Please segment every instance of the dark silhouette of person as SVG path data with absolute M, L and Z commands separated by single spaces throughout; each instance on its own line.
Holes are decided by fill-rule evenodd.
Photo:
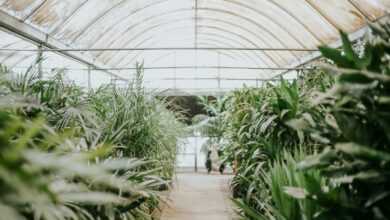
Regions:
M 207 170 L 209 174 L 210 174 L 210 173 L 212 170 L 212 166 L 211 153 L 212 153 L 210 149 L 207 154 L 207 156 L 205 164 Z

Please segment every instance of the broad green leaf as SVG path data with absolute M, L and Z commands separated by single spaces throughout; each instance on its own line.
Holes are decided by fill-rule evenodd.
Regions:
M 354 66 L 354 64 L 344 56 L 342 54 L 338 49 L 334 49 L 326 46 L 320 46 L 319 49 L 322 55 L 327 58 L 331 60 L 335 63 L 340 67 L 347 68 L 353 68 Z
M 345 57 L 349 59 L 349 60 L 354 62 L 355 64 L 359 63 L 359 59 L 358 55 L 354 52 L 352 44 L 348 37 L 348 34 L 342 31 L 340 31 L 340 36 L 341 36 L 343 52 L 345 53 Z

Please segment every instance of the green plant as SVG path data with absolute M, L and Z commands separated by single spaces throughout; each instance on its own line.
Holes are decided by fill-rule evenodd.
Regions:
M 117 217 L 130 218 L 138 216 L 138 212 L 143 212 L 143 208 L 136 204 L 139 199 L 148 199 L 157 200 L 157 195 L 152 191 L 160 184 L 165 183 L 141 173 L 134 174 L 133 171 L 146 164 L 146 162 L 127 158 L 117 159 L 105 159 L 99 162 L 90 161 L 104 155 L 105 149 L 101 148 L 93 152 L 86 153 L 76 152 L 77 147 L 68 141 L 67 147 L 63 146 L 64 137 L 47 128 L 41 117 L 30 122 L 10 112 L 1 110 L 0 115 L 1 120 L 0 127 L 1 154 L 0 159 L 0 183 L 1 187 L 0 208 L 5 219 L 95 219 L 97 216 L 111 218 Z M 45 149 L 52 149 L 48 153 Z
M 278 159 L 273 162 L 269 169 L 263 169 L 263 167 L 257 167 L 257 168 L 247 192 L 246 196 L 240 199 L 234 200 L 236 204 L 240 207 L 243 216 L 252 219 L 264 219 L 289 220 L 314 219 L 314 215 L 320 210 L 320 206 L 315 201 L 308 199 L 297 200 L 290 196 L 291 193 L 298 197 L 305 193 L 296 189 L 306 188 L 314 191 L 325 185 L 325 179 L 320 175 L 319 171 L 299 172 L 296 171 L 298 161 L 302 160 L 307 154 L 300 150 L 296 150 L 293 152 L 285 151 Z
M 233 163 L 234 160 L 238 165 L 235 176 L 232 183 L 233 194 L 239 206 L 250 211 L 244 213 L 247 217 L 255 219 L 254 214 L 265 216 L 272 216 L 266 206 L 271 197 L 270 192 L 266 190 L 269 186 L 263 176 L 269 172 L 274 162 L 281 157 L 283 151 L 293 152 L 299 144 L 308 143 L 311 139 L 305 136 L 303 132 L 298 132 L 290 127 L 289 122 L 302 116 L 310 108 L 308 97 L 300 94 L 298 82 L 294 81 L 290 83 L 282 79 L 280 84 L 267 86 L 259 89 L 249 88 L 245 88 L 234 92 L 226 98 L 225 111 L 220 114 L 223 122 L 223 134 L 227 142 L 225 149 L 226 161 Z
M 325 149 L 319 154 L 314 155 L 301 162 L 299 166 L 301 170 L 320 170 L 322 174 L 329 177 L 332 185 L 337 185 L 336 191 L 325 191 L 321 189 L 308 193 L 307 198 L 312 198 L 323 207 L 323 211 L 317 214 L 317 219 L 326 219 L 337 216 L 337 219 L 388 219 L 390 215 L 388 208 L 390 204 L 390 177 L 389 173 L 390 137 L 390 116 L 389 112 L 390 106 L 390 65 L 388 57 L 390 50 L 389 42 L 390 36 L 388 23 L 371 25 L 372 32 L 367 39 L 362 55 L 356 53 L 346 34 L 341 33 L 343 44 L 342 51 L 326 47 L 320 48 L 323 55 L 333 61 L 336 66 L 325 66 L 328 72 L 336 74 L 336 83 L 330 90 L 318 97 L 315 103 L 326 107 L 327 114 L 332 115 L 334 121 L 322 127 L 316 127 L 316 133 L 321 136 Z M 302 127 L 302 130 L 311 132 L 313 126 Z M 331 135 L 327 135 L 327 130 L 332 128 L 336 131 Z
M 320 48 L 323 56 L 331 60 L 318 69 L 304 73 L 299 84 L 282 81 L 280 84 L 259 89 L 243 89 L 232 94 L 225 115 L 225 136 L 229 141 L 226 153 L 233 160 L 238 161 L 238 169 L 232 185 L 236 203 L 242 210 L 245 217 L 251 219 L 386 219 L 390 214 L 387 208 L 390 204 L 389 181 L 389 170 L 390 99 L 389 24 L 380 24 L 371 26 L 372 31 L 361 53 L 355 52 L 345 33 L 341 34 L 343 45 L 342 50 L 325 47 Z M 303 153 L 314 155 L 298 158 L 304 160 L 297 165 L 292 165 L 291 154 L 295 156 L 294 150 L 298 146 L 303 147 Z M 285 152 L 282 161 L 280 152 Z M 308 173 L 315 175 L 308 178 Z
M 199 114 L 195 116 L 192 120 L 193 125 L 189 128 L 194 132 L 199 132 L 203 136 L 208 138 L 206 142 L 202 146 L 201 151 L 207 155 L 209 150 L 212 146 L 218 146 L 218 152 L 223 153 L 224 146 L 225 142 L 224 138 L 225 128 L 224 120 L 226 107 L 226 103 L 228 102 L 228 98 L 224 97 L 216 97 L 215 99 L 211 99 L 207 96 L 203 97 L 199 95 L 198 101 L 201 106 L 203 106 L 204 110 L 207 114 Z M 218 156 L 223 157 L 223 154 Z
M 175 115 L 166 110 L 164 103 L 156 100 L 144 92 L 140 78 L 126 89 L 118 89 L 114 87 L 103 87 L 95 91 L 86 91 L 72 83 L 66 83 L 62 72 L 54 72 L 53 77 L 43 80 L 36 77 L 36 68 L 32 67 L 22 74 L 16 74 L 1 65 L 0 72 L 0 86 L 2 92 L 0 96 L 0 141 L 2 141 L 0 159 L 0 210 L 9 219 L 152 219 L 151 214 L 160 201 L 157 191 L 166 188 L 173 173 L 177 139 L 181 132 L 182 126 L 177 120 Z M 135 157 L 141 159 L 129 159 Z
M 91 106 L 99 119 L 105 122 L 102 130 L 101 128 L 101 140 L 118 145 L 117 153 L 125 156 L 149 159 L 156 161 L 154 168 L 161 168 L 160 174 L 165 178 L 170 179 L 173 175 L 177 148 L 177 139 L 183 133 L 184 127 L 178 120 L 181 116 L 168 111 L 165 103 L 154 98 L 146 93 L 142 84 L 142 67 L 139 67 L 138 76 L 128 87 L 123 89 L 110 86 L 101 88 L 94 93 L 90 93 L 88 99 L 91 103 Z

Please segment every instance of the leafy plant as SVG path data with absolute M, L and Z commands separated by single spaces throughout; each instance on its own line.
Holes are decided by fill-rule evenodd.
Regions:
M 53 73 L 54 77 L 44 80 L 36 78 L 36 69 L 33 65 L 23 74 L 16 74 L 4 67 L 0 68 L 0 84 L 2 92 L 0 98 L 0 139 L 2 143 L 0 149 L 0 208 L 2 215 L 9 219 L 152 219 L 152 213 L 160 201 L 158 191 L 167 187 L 172 176 L 176 150 L 176 143 L 182 127 L 173 114 L 166 109 L 163 103 L 146 94 L 143 89 L 141 78 L 129 86 L 129 89 L 118 89 L 114 87 L 103 87 L 95 91 L 87 91 L 71 83 L 65 82 L 62 71 Z
M 264 169 L 264 167 L 257 167 L 253 176 L 254 181 L 251 181 L 246 196 L 240 199 L 234 200 L 239 207 L 241 211 L 242 216 L 251 219 L 264 219 L 289 220 L 314 219 L 314 215 L 320 210 L 320 206 L 315 201 L 308 199 L 303 199 L 306 195 L 306 192 L 300 188 L 305 188 L 314 191 L 324 185 L 326 180 L 320 175 L 319 171 L 299 172 L 296 171 L 298 161 L 302 160 L 307 154 L 300 150 L 296 150 L 293 152 L 285 151 L 278 159 L 273 162 L 269 169 Z M 288 195 L 293 195 L 301 198 L 301 200 L 297 200 Z
M 390 214 L 386 208 L 390 206 L 389 179 L 389 167 L 390 101 L 389 24 L 371 24 L 372 30 L 361 52 L 357 52 L 345 33 L 341 33 L 343 44 L 341 50 L 324 46 L 320 48 L 323 55 L 330 60 L 314 70 L 304 74 L 299 83 L 290 84 L 282 80 L 280 84 L 267 86 L 260 89 L 245 88 L 231 94 L 225 113 L 225 129 L 224 136 L 229 142 L 225 152 L 230 159 L 238 162 L 238 169 L 232 185 L 235 202 L 242 211 L 243 217 L 250 219 L 388 219 Z M 295 152 L 298 146 L 302 148 L 302 155 Z M 312 154 L 304 157 L 296 156 Z M 303 160 L 297 164 L 297 159 Z
M 389 189 L 390 180 L 388 171 L 389 167 L 390 121 L 390 102 L 385 100 L 390 100 L 390 76 L 388 56 L 390 51 L 388 42 L 390 38 L 388 24 L 377 24 L 371 26 L 372 32 L 368 39 L 361 56 L 355 52 L 345 33 L 341 33 L 344 49 L 340 51 L 326 47 L 321 48 L 323 55 L 333 61 L 338 67 L 327 66 L 328 71 L 337 74 L 335 86 L 319 98 L 316 102 L 326 106 L 328 113 L 334 116 L 338 133 L 324 139 L 330 146 L 321 153 L 306 159 L 299 165 L 302 170 L 319 169 L 325 175 L 330 177 L 333 182 L 338 184 L 345 193 L 346 197 L 336 197 L 330 192 L 317 191 L 312 193 L 311 197 L 323 198 L 318 201 L 326 210 L 318 215 L 318 219 L 327 219 L 336 212 L 339 219 L 387 219 L 390 215 L 387 208 L 390 204 Z M 326 133 L 320 129 L 319 134 Z
M 228 103 L 228 98 L 222 97 L 216 97 L 216 99 L 211 99 L 207 96 L 203 97 L 201 95 L 198 99 L 199 104 L 202 106 L 207 114 L 199 114 L 195 116 L 192 120 L 194 124 L 189 128 L 194 132 L 200 132 L 203 136 L 208 138 L 206 142 L 203 145 L 201 149 L 206 155 L 211 146 L 218 146 L 219 152 L 223 152 L 224 146 L 224 138 L 225 126 L 224 121 L 226 106 L 227 101 Z
M 299 91 L 299 84 L 295 81 L 290 83 L 281 79 L 280 85 L 269 85 L 261 89 L 247 88 L 234 92 L 226 98 L 226 110 L 222 114 L 224 132 L 222 133 L 228 142 L 225 150 L 226 160 L 232 163 L 234 160 L 237 165 L 237 173 L 232 182 L 233 196 L 238 199 L 234 201 L 243 208 L 250 211 L 243 213 L 248 217 L 255 219 L 254 214 L 261 216 L 272 216 L 272 214 L 265 206 L 271 207 L 270 202 L 272 196 L 268 190 L 270 186 L 264 177 L 272 168 L 273 163 L 282 156 L 283 151 L 294 152 L 299 144 L 308 143 L 310 138 L 303 135 L 303 132 L 298 132 L 290 127 L 289 122 L 293 119 L 301 117 L 310 107 L 308 101 L 308 96 L 302 96 Z
M 0 128 L 1 153 L 0 160 L 0 180 L 1 190 L 0 205 L 4 219 L 93 219 L 97 216 L 111 218 L 118 217 L 127 218 L 136 217 L 138 212 L 144 212 L 136 203 L 141 199 L 152 199 L 157 201 L 157 194 L 152 191 L 160 184 L 165 184 L 157 179 L 142 173 L 133 174 L 133 171 L 146 164 L 146 162 L 127 158 L 115 159 L 106 159 L 97 163 L 91 163 L 91 159 L 102 154 L 102 149 L 87 153 L 76 152 L 77 147 L 69 142 L 67 147 L 62 146 L 64 138 L 50 130 L 40 118 L 33 121 L 27 121 L 9 112 L 2 110 L 0 114 L 1 121 Z M 49 148 L 53 149 L 49 152 L 45 152 Z

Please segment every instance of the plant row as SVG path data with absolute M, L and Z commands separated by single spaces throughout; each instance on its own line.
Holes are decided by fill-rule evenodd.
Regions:
M 390 54 L 390 23 L 372 24 L 362 48 L 356 50 L 345 33 L 340 33 L 343 44 L 341 50 L 324 46 L 319 48 L 322 54 L 327 60 L 319 67 L 312 71 L 304 72 L 299 79 L 289 82 L 283 80 L 274 85 L 269 84 L 261 88 L 246 88 L 236 91 L 224 98 L 217 117 L 222 122 L 209 124 L 221 141 L 226 162 L 232 163 L 237 170 L 232 185 L 233 194 L 241 215 L 246 219 L 304 220 L 315 219 L 374 219 L 390 219 Z
M 118 88 L 108 85 L 95 90 L 88 91 L 65 80 L 61 70 L 55 70 L 50 78 L 44 79 L 39 78 L 38 69 L 33 65 L 24 74 L 16 74 L 2 65 L 0 72 L 0 205 L 0 219 L 14 220 L 25 219 L 43 220 L 116 219 L 153 219 L 152 215 L 161 200 L 160 191 L 166 189 L 173 174 L 177 141 L 182 129 L 182 125 L 174 114 L 167 110 L 164 102 L 159 101 L 146 93 L 142 86 L 142 67 L 138 68 L 137 79 L 126 88 Z

